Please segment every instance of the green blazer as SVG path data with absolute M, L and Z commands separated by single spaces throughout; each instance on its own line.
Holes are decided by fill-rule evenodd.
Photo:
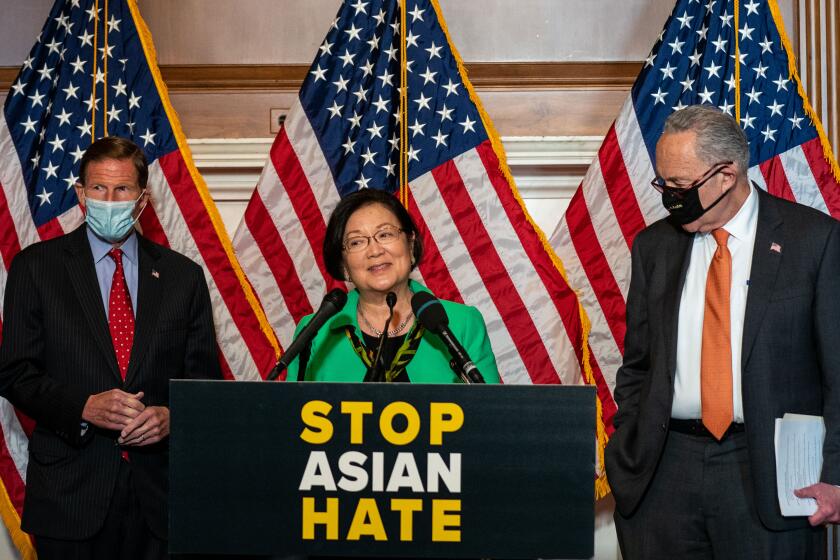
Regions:
M 306 368 L 305 381 L 347 382 L 362 382 L 367 369 L 354 350 L 344 328 L 349 325 L 354 329 L 360 340 L 364 338 L 357 322 L 356 313 L 359 295 L 357 290 L 351 290 L 343 309 L 323 326 L 312 341 L 311 352 Z M 484 320 L 477 308 L 444 300 L 440 300 L 449 318 L 449 327 L 472 359 L 487 383 L 499 383 L 500 379 Z M 449 366 L 449 352 L 436 334 L 426 331 L 422 336 L 417 352 L 406 368 L 409 379 L 415 383 L 457 383 L 461 382 Z M 287 380 L 296 380 L 298 375 L 299 359 L 295 359 L 287 370 Z M 296 329 L 295 336 L 307 325 L 313 315 L 308 315 L 301 320 Z M 412 292 L 430 291 L 417 282 L 409 281 Z

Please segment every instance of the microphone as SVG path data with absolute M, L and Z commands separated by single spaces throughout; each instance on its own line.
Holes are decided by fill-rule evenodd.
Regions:
M 466 383 L 485 383 L 484 379 L 466 351 L 461 345 L 448 327 L 448 317 L 440 301 L 429 293 L 420 291 L 412 297 L 411 303 L 416 319 L 428 330 L 438 335 L 447 347 L 451 357 L 450 365 L 457 375 Z
M 391 321 L 392 321 L 394 308 L 398 299 L 394 292 L 389 292 L 386 296 L 386 303 L 389 309 L 389 314 L 382 332 L 379 338 L 374 359 L 363 381 L 366 382 L 378 382 L 382 381 L 383 374 L 382 370 L 384 366 L 381 362 L 381 354 Z
M 347 298 L 347 294 L 339 288 L 335 288 L 326 294 L 318 310 L 309 322 L 285 351 L 267 377 L 266 381 L 273 381 L 279 376 L 311 341 L 325 322 L 341 310 L 345 305 Z

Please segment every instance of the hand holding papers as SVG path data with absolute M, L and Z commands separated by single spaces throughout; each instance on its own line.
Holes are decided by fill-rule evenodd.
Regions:
M 819 480 L 823 458 L 823 442 L 825 435 L 825 427 L 822 417 L 786 413 L 783 419 L 776 419 L 775 438 L 775 446 L 777 477 L 777 492 L 782 515 L 787 516 L 804 516 L 814 514 L 817 510 L 817 501 L 813 498 L 799 498 L 794 494 L 794 490 L 816 484 Z

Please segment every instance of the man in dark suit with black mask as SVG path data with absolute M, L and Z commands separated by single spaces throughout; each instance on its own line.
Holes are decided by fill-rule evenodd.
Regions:
M 711 107 L 693 106 L 671 114 L 656 148 L 656 187 L 671 216 L 650 226 L 636 237 L 632 252 L 632 275 L 627 304 L 627 331 L 623 364 L 617 373 L 615 432 L 606 450 L 606 469 L 617 504 L 616 525 L 624 559 L 815 559 L 824 556 L 824 523 L 840 520 L 840 408 L 840 223 L 810 208 L 773 197 L 748 181 L 749 151 L 746 138 L 734 119 Z M 821 482 L 797 492 L 816 499 L 818 510 L 809 518 L 782 517 L 778 503 L 774 449 L 774 422 L 788 412 L 824 416 L 826 431 Z
M 75 186 L 87 223 L 65 236 L 27 247 L 12 261 L 5 293 L 3 341 L 0 350 L 0 393 L 37 423 L 30 439 L 22 528 L 35 536 L 39 558 L 162 558 L 167 556 L 167 479 L 169 419 L 168 382 L 175 378 L 220 378 L 209 293 L 202 269 L 188 258 L 143 238 L 133 227 L 149 199 L 147 162 L 141 149 L 128 140 L 109 136 L 91 144 L 80 163 L 81 183 Z

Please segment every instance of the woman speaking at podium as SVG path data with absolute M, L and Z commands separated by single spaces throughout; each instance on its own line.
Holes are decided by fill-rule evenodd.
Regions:
M 384 191 L 364 189 L 344 197 L 337 205 L 328 222 L 323 249 L 325 265 L 329 274 L 338 280 L 349 281 L 354 285 L 342 309 L 322 326 L 307 349 L 289 365 L 287 380 L 346 382 L 377 381 L 427 383 L 458 383 L 460 379 L 450 366 L 450 352 L 440 337 L 421 326 L 414 315 L 411 302 L 414 294 L 429 290 L 419 283 L 409 279 L 410 272 L 419 264 L 423 251 L 416 225 L 398 199 Z M 483 318 L 476 308 L 448 301 L 440 300 L 449 322 L 449 330 L 460 343 L 487 383 L 499 383 L 499 375 Z M 308 315 L 297 325 L 296 336 L 313 316 Z

